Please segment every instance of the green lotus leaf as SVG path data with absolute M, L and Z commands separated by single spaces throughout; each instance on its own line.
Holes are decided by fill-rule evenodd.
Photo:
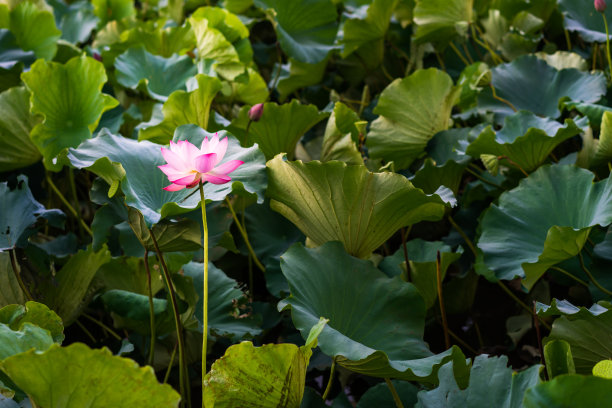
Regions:
M 34 127 L 30 135 L 34 143 L 43 155 L 45 167 L 58 171 L 61 166 L 53 160 L 62 150 L 68 147 L 76 147 L 83 141 L 91 137 L 92 131 L 96 128 L 102 113 L 116 106 L 118 102 L 110 96 L 100 92 L 107 79 L 104 67 L 100 62 L 88 57 L 73 58 L 63 65 L 58 63 L 39 60 L 33 64 L 30 70 L 22 74 L 22 78 L 31 93 L 31 113 L 43 115 L 43 122 Z
M 597 102 L 606 92 L 605 76 L 600 73 L 592 74 L 574 69 L 557 70 L 535 56 L 523 56 L 509 63 L 499 65 L 491 69 L 492 75 L 492 83 L 498 96 L 509 102 L 518 110 L 526 110 L 538 115 L 556 118 L 561 115 L 558 106 L 561 98 L 568 98 L 573 101 L 592 103 Z M 479 109 L 489 110 L 504 116 L 513 113 L 512 107 L 492 97 L 490 89 L 482 92 L 479 96 L 478 101 Z
M 396 407 L 391 391 L 386 383 L 382 382 L 368 389 L 358 401 L 356 408 L 368 408 L 372 407 L 387 408 Z M 392 383 L 401 401 L 405 407 L 413 407 L 417 402 L 417 396 L 418 388 L 413 384 L 403 381 L 392 380 Z
M 63 0 L 50 0 L 49 3 L 53 8 L 57 23 L 62 32 L 61 38 L 73 44 L 84 43 L 88 40 L 93 30 L 97 27 L 99 20 L 93 12 L 94 8 L 90 2 L 81 0 L 68 4 Z
M 440 188 L 448 188 L 453 195 L 458 193 L 466 164 L 459 164 L 453 161 L 449 161 L 441 166 L 437 166 L 435 161 L 431 159 L 426 159 L 422 167 L 416 172 L 414 177 L 410 179 L 414 186 L 421 189 L 427 194 L 437 194 L 444 198 Z M 456 206 L 456 198 L 455 203 L 450 206 Z M 443 201 L 449 202 L 447 199 Z
M 495 132 L 490 125 L 468 147 L 466 153 L 476 158 L 483 154 L 492 155 L 510 160 L 510 166 L 518 166 L 526 172 L 531 172 L 538 168 L 548 157 L 551 152 L 562 142 L 582 132 L 587 125 L 587 119 L 581 118 L 575 122 L 571 119 L 566 119 L 565 126 L 548 118 L 541 118 L 530 112 L 522 111 L 504 118 L 504 128 Z
M 342 31 L 343 35 L 339 42 L 344 46 L 341 53 L 343 59 L 361 47 L 366 47 L 370 55 L 377 60 L 374 62 L 370 61 L 368 62 L 376 66 L 382 62 L 382 53 L 376 55 L 372 55 L 371 50 L 377 48 L 383 48 L 384 38 L 388 30 L 391 18 L 398 0 L 373 0 L 369 6 L 365 18 L 351 18 L 345 21 Z
M 576 372 L 570 344 L 564 340 L 551 340 L 553 341 L 548 341 L 544 347 L 544 358 L 546 362 L 546 368 L 550 379 L 554 378 L 560 375 L 567 374 L 574 374 Z
M 328 58 L 316 64 L 303 63 L 290 58 L 288 64 L 283 64 L 280 68 L 281 70 L 276 88 L 279 94 L 279 101 L 283 102 L 295 91 L 305 87 L 315 85 L 322 82 L 328 62 Z M 275 69 L 279 69 L 278 64 Z
M 140 88 L 144 90 L 153 98 L 162 102 L 167 100 L 171 93 L 178 90 L 186 90 L 186 80 L 196 74 L 197 68 L 189 56 L 182 56 L 174 55 L 168 58 L 152 55 L 142 47 L 131 48 L 116 58 L 114 65 L 116 70 L 116 78 L 118 83 L 127 88 L 134 89 Z
M 0 252 L 0 307 L 2 307 L 13 304 L 22 304 L 26 302 L 26 298 L 18 283 L 11 265 L 10 256 L 8 252 Z
M 404 282 L 397 278 L 391 279 L 375 268 L 371 262 L 352 257 L 345 252 L 340 242 L 329 242 L 317 248 L 308 249 L 299 244 L 293 245 L 281 258 L 281 269 L 289 284 L 291 296 L 279 303 L 279 308 L 290 308 L 294 326 L 305 336 L 322 316 L 330 321 L 319 336 L 319 347 L 326 354 L 335 358 L 337 363 L 352 371 L 369 376 L 436 383 L 436 372 L 440 366 L 451 359 L 464 364 L 465 360 L 458 349 L 454 347 L 441 354 L 433 355 L 423 340 L 423 335 L 426 312 L 424 303 L 418 291 L 412 284 Z
M 28 178 L 20 174 L 17 178 L 17 187 L 11 190 L 7 182 L 0 183 L 0 206 L 3 210 L 0 213 L 0 252 L 12 249 L 16 247 L 23 234 L 35 223 L 38 218 L 46 218 L 63 216 L 62 212 L 58 210 L 48 210 L 41 204 L 35 200 L 28 186 Z
M 457 105 L 462 110 L 475 107 L 477 103 L 477 97 L 484 87 L 488 85 L 490 82 L 492 74 L 487 64 L 483 62 L 477 62 L 468 66 L 462 71 L 457 83 L 461 88 L 461 93 Z
M 507 367 L 508 361 L 507 356 L 495 357 L 489 357 L 485 355 L 480 355 L 475 358 L 469 374 L 469 384 L 466 388 L 458 386 L 454 376 L 452 364 L 448 363 L 439 370 L 440 387 L 429 391 L 420 391 L 418 395 L 419 403 L 414 407 L 421 408 L 446 407 L 451 408 L 457 407 L 486 408 L 490 407 L 509 408 L 523 408 L 523 396 L 526 390 L 538 385 L 541 381 L 539 377 L 540 365 L 535 365 L 519 373 L 514 373 L 511 367 Z
M 173 92 L 169 97 L 162 108 L 164 119 L 160 124 L 146 128 L 141 128 L 139 132 L 139 140 L 148 140 L 158 143 L 166 144 L 171 140 L 175 130 L 177 127 L 185 124 L 194 124 L 207 130 L 212 101 L 220 90 L 222 86 L 220 81 L 215 78 L 199 74 L 195 77 L 198 84 L 198 88 L 190 92 L 180 91 Z
M 177 221 L 162 220 L 154 225 L 150 231 L 144 218 L 141 212 L 135 209 L 130 207 L 128 211 L 128 221 L 137 238 L 143 247 L 150 252 L 154 252 L 158 249 L 162 252 L 187 252 L 197 250 L 201 248 L 201 236 L 200 225 L 195 221 L 188 219 L 184 219 Z M 155 238 L 154 242 L 151 232 Z M 157 247 L 155 246 L 156 241 Z
M 550 306 L 536 301 L 536 311 L 539 316 L 552 316 L 561 315 L 573 318 L 578 318 L 588 314 L 595 316 L 602 314 L 608 311 L 608 309 L 597 304 L 593 304 L 589 309 L 582 307 L 577 307 L 570 303 L 569 301 L 556 299 L 552 299 Z
M 413 20 L 416 26 L 416 31 L 413 38 L 418 43 L 422 43 L 431 42 L 435 44 L 445 45 L 458 36 L 465 36 L 469 25 L 472 21 L 473 0 L 416 0 L 416 5 L 413 12 Z
M 429 141 L 426 150 L 428 154 L 435 162 L 435 166 L 442 166 L 451 161 L 461 164 L 468 164 L 472 159 L 466 152 L 468 147 L 478 136 L 484 128 L 484 125 L 479 125 L 472 128 L 454 128 L 439 132 Z
M 612 360 L 602 360 L 593 367 L 593 375 L 599 377 L 608 379 L 612 379 Z
M 56 273 L 54 282 L 45 284 L 43 288 L 46 296 L 42 301 L 61 317 L 65 325 L 68 326 L 74 322 L 88 302 L 88 298 L 94 294 L 88 293 L 90 285 L 100 267 L 111 260 L 111 255 L 105 245 L 99 252 L 94 252 L 90 246 L 87 250 L 81 250 L 76 254 L 70 257 L 67 263 Z
M 367 257 L 395 233 L 401 227 L 427 220 L 431 221 L 440 219 L 444 212 L 444 202 L 437 196 L 427 196 L 421 190 L 416 188 L 404 177 L 395 173 L 371 173 L 363 166 L 348 166 L 344 163 L 335 161 L 324 163 L 316 161 L 307 163 L 284 161 L 280 154 L 267 163 L 270 180 L 268 195 L 271 199 L 270 207 L 292 221 L 316 246 L 329 241 L 341 241 L 349 254 L 362 258 Z
M 351 164 L 364 164 L 363 159 L 354 141 L 359 139 L 359 131 L 355 125 L 360 119 L 356 112 L 340 102 L 337 102 L 327 124 L 323 140 L 321 155 L 321 161 L 339 160 Z
M 548 382 L 542 383 L 526 391 L 523 404 L 524 408 L 588 408 L 609 405 L 610 388 L 612 385 L 612 380 L 593 376 L 575 375 L 562 375 Z
M 231 101 L 236 100 L 241 101 L 247 104 L 252 105 L 259 103 L 264 103 L 268 98 L 268 89 L 266 83 L 261 75 L 254 69 L 249 67 L 246 71 L 247 77 L 246 82 L 240 81 L 231 82 L 231 93 L 224 93 L 224 96 Z
M 329 0 L 296 0 L 292 1 L 278 0 L 255 0 L 255 5 L 268 11 L 275 27 L 280 46 L 289 57 L 304 63 L 314 64 L 323 61 L 331 50 L 335 48 L 334 44 L 338 30 L 336 6 Z
M 446 73 L 433 68 L 425 70 L 420 70 L 403 79 L 396 79 L 381 93 L 374 113 L 381 115 L 372 124 L 366 142 L 371 158 L 381 158 L 387 161 L 394 161 L 396 170 L 408 167 L 417 158 L 423 154 L 429 140 L 437 133 L 448 128 L 451 111 L 460 89 L 453 86 L 452 80 Z
M 562 312 L 562 316 L 556 319 L 553 323 L 552 330 L 549 335 L 545 340 L 546 345 L 551 341 L 560 340 L 566 341 L 569 344 L 575 367 L 576 373 L 583 374 L 590 374 L 594 366 L 601 360 L 608 359 L 612 356 L 612 345 L 601 340 L 612 336 L 612 311 L 606 310 L 602 313 L 600 313 L 603 308 L 599 306 L 592 310 L 597 314 L 584 308 L 576 308 L 569 304 L 575 309 L 579 311 L 571 314 L 566 314 Z M 554 312 L 554 304 L 548 314 L 560 314 Z
M 10 30 L 14 35 L 19 46 L 26 51 L 33 51 L 38 58 L 43 58 L 49 60 L 53 58 L 57 49 L 56 42 L 60 37 L 62 33 L 57 29 L 53 13 L 46 8 L 38 5 L 35 1 L 21 1 L 16 4 L 9 14 L 9 26 Z
M 209 335 L 229 337 L 233 340 L 238 340 L 248 337 L 252 337 L 261 333 L 258 319 L 251 314 L 240 308 L 248 302 L 246 294 L 238 288 L 238 284 L 235 280 L 230 278 L 221 270 L 210 263 L 208 269 L 209 277 L 209 290 L 208 308 L 209 318 L 208 325 L 210 330 Z M 183 266 L 184 275 L 192 277 L 195 289 L 198 294 L 198 300 L 196 304 L 195 316 L 199 323 L 199 330 L 202 331 L 203 306 L 203 263 L 191 262 Z
M 155 167 L 165 163 L 160 150 L 161 146 L 147 141 L 138 142 L 134 140 L 114 135 L 107 131 L 103 131 L 96 137 L 81 144 L 78 149 L 69 149 L 68 158 L 72 165 L 78 168 L 86 168 L 103 178 L 110 186 L 116 181 L 121 183 L 121 189 L 125 196 L 125 202 L 140 211 L 149 227 L 159 222 L 162 218 L 187 212 L 198 207 L 200 200 L 199 194 L 190 195 L 195 191 L 186 189 L 176 192 L 170 192 L 162 189 L 169 184 L 167 177 Z M 229 135 L 229 145 L 223 161 L 238 159 L 246 162 L 231 174 L 233 182 L 220 185 L 207 183 L 204 188 L 206 200 L 221 201 L 231 192 L 239 193 L 245 191 L 252 194 L 257 194 L 258 200 L 262 201 L 267 182 L 263 155 L 256 146 L 247 149 L 241 148 L 237 140 Z M 212 136 L 195 125 L 184 125 L 176 129 L 174 141 L 188 140 L 199 147 L 205 135 Z M 123 170 L 123 175 L 115 171 L 116 167 L 110 165 L 117 162 Z
M 586 7 L 571 0 L 559 0 L 559 9 L 564 15 L 563 23 L 565 28 L 569 31 L 576 32 L 587 42 L 593 42 L 606 43 L 606 32 L 602 14 L 596 11 L 592 4 L 588 4 Z M 612 15 L 610 10 L 606 10 L 604 14 L 609 26 L 612 24 Z
M 252 122 L 249 126 L 248 107 L 243 107 L 238 116 L 227 129 L 234 134 L 246 145 L 257 143 L 265 155 L 266 159 L 269 160 L 279 153 L 287 153 L 288 157 L 292 158 L 297 144 L 303 135 L 316 124 L 328 116 L 326 113 L 320 112 L 315 105 L 304 105 L 293 99 L 290 103 L 279 105 L 275 103 L 265 103 L 262 116 L 258 122 Z M 249 127 L 248 136 L 246 130 L 248 125 Z
M 48 331 L 51 335 L 54 342 L 60 343 L 64 340 L 63 325 L 61 318 L 56 313 L 49 309 L 46 305 L 32 301 L 27 301 L 25 305 L 15 304 L 6 306 L 0 309 L 0 323 L 7 325 L 11 330 L 21 330 L 25 324 L 32 324 Z
M 250 8 L 253 4 L 253 0 L 223 0 L 222 4 L 224 8 L 233 13 L 237 14 L 241 14 Z
M 115 356 L 107 349 L 94 350 L 81 343 L 75 343 L 65 347 L 53 346 L 43 353 L 31 351 L 13 356 L 3 361 L 0 366 L 15 384 L 31 397 L 37 406 L 52 408 L 79 408 L 86 407 L 93 408 L 131 406 L 164 407 L 178 407 L 180 396 L 168 385 L 159 383 L 150 367 L 139 367 L 133 360 Z M 33 376 L 33 371 L 39 375 Z
M 0 363 L 4 360 L 10 357 L 27 351 L 32 349 L 41 350 L 46 350 L 54 344 L 53 339 L 48 331 L 31 323 L 24 323 L 19 329 L 15 330 L 3 323 L 0 323 Z
M 593 132 L 589 129 L 583 133 L 583 146 L 581 151 L 578 156 L 576 163 L 582 167 L 593 168 L 604 166 L 612 160 L 612 111 L 603 112 L 600 134 L 598 139 L 593 139 Z
M 603 114 L 606 112 L 612 112 L 612 108 L 604 105 L 588 103 L 584 103 L 569 101 L 565 101 L 561 103 L 562 108 L 568 110 L 574 109 L 584 116 L 588 117 L 589 121 L 591 127 L 595 129 L 599 129 L 602 122 Z
M 560 262 L 573 257 L 581 251 L 592 227 L 596 225 L 608 226 L 612 221 L 612 208 L 607 204 L 612 198 L 612 179 L 593 184 L 594 173 L 573 166 L 549 165 L 540 168 L 527 178 L 522 180 L 517 188 L 506 192 L 500 196 L 498 205 L 492 205 L 482 216 L 479 227 L 481 232 L 477 245 L 482 251 L 485 265 L 493 271 L 498 279 L 509 280 L 519 277 L 525 278 L 522 282 L 526 288 L 530 289 L 548 268 Z
M 94 7 L 94 14 L 99 20 L 99 26 L 102 27 L 111 21 L 124 19 L 124 18 L 132 16 L 136 13 L 133 0 L 91 0 Z
M 555 69 L 560 70 L 568 68 L 573 68 L 577 69 L 581 71 L 587 71 L 589 67 L 587 61 L 580 55 L 574 52 L 564 51 L 556 51 L 556 53 L 550 54 L 543 52 L 534 53 L 538 58 L 542 59 Z
M 29 107 L 29 93 L 24 87 L 16 87 L 0 93 L 0 151 L 4 152 L 0 159 L 0 172 L 12 170 L 28 166 L 39 161 L 41 157 L 40 153 L 36 147 L 31 141 L 29 136 L 30 132 L 40 121 L 36 116 L 30 114 Z
M 114 289 L 144 295 L 148 295 L 148 289 L 147 276 L 143 257 L 117 257 L 100 267 L 97 273 L 97 277 L 103 281 L 105 288 L 110 290 Z M 160 269 L 151 267 L 156 263 L 155 256 L 150 255 L 149 260 L 151 279 L 151 290 L 154 295 L 165 287 L 161 276 Z M 170 254 L 165 254 L 165 259 L 169 260 Z
M 126 39 L 121 44 L 126 50 L 133 47 L 144 46 L 149 53 L 167 58 L 171 58 L 173 54 L 183 55 L 194 48 L 196 42 L 194 33 L 189 24 L 181 26 L 164 26 L 164 20 L 159 21 L 148 21 L 133 28 L 122 34 L 121 37 Z
M 21 81 L 20 76 L 23 70 L 24 66 L 28 66 L 36 60 L 35 54 L 31 51 L 24 51 L 19 47 L 13 34 L 7 29 L 0 29 L 0 93 L 13 87 L 21 85 Z M 0 16 L 4 6 L 0 4 Z M 8 8 L 4 7 L 8 15 Z

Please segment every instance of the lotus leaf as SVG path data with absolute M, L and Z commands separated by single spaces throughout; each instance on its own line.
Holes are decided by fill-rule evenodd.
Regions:
M 556 378 L 551 381 L 542 383 L 526 391 L 523 404 L 524 408 L 588 408 L 598 406 L 604 406 L 609 403 L 609 391 L 612 384 L 612 380 L 593 376 L 575 375 L 562 375 Z
M 430 42 L 439 43 L 444 46 L 458 36 L 465 36 L 468 26 L 472 21 L 473 0 L 435 0 L 431 1 L 423 0 L 416 0 L 416 4 L 413 14 L 413 20 L 416 25 L 415 41 L 421 43 Z

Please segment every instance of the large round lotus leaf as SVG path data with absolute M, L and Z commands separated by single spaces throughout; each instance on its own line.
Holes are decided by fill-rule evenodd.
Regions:
M 595 103 L 606 93 L 606 80 L 602 73 L 592 74 L 574 69 L 557 70 L 535 56 L 523 56 L 509 63 L 499 65 L 491 69 L 492 75 L 492 84 L 495 88 L 497 96 L 509 101 L 516 109 L 530 111 L 537 115 L 546 116 L 556 118 L 560 116 L 558 105 L 561 98 L 567 97 L 573 101 Z M 510 106 L 492 97 L 491 90 L 487 89 L 480 94 L 478 100 L 479 109 L 490 110 L 505 116 L 514 112 Z
M 606 42 L 606 36 L 605 25 L 601 13 L 597 12 L 592 3 L 582 3 L 571 0 L 559 0 L 559 9 L 564 13 L 564 26 L 569 31 L 576 32 L 586 41 L 604 43 Z M 612 12 L 608 6 L 604 14 L 609 26 L 612 26 Z
M 473 0 L 417 0 L 413 13 L 413 20 L 416 26 L 416 31 L 414 35 L 414 40 L 418 43 L 432 42 L 438 44 L 444 45 L 458 36 L 465 36 L 468 26 L 472 21 L 472 16 Z
M 39 121 L 41 120 L 30 113 L 29 97 L 29 93 L 24 87 L 15 87 L 0 94 L 0 149 L 3 153 L 0 157 L 0 172 L 12 170 L 30 165 L 40 160 L 41 156 L 37 148 L 30 139 L 29 133 Z
M 191 189 L 185 189 L 175 192 L 166 191 L 162 188 L 170 184 L 166 175 L 156 167 L 166 163 L 161 154 L 161 146 L 147 141 L 138 142 L 134 140 L 114 135 L 104 129 L 98 136 L 83 143 L 76 149 L 69 149 L 68 158 L 75 167 L 88 169 L 103 178 L 111 185 L 119 181 L 127 204 L 139 210 L 142 214 L 148 226 L 155 224 L 165 217 L 187 212 L 197 207 L 201 198 Z M 229 145 L 223 161 L 238 159 L 246 162 L 231 174 L 232 182 L 220 185 L 205 184 L 205 198 L 214 201 L 222 201 L 228 193 L 245 191 L 257 194 L 259 200 L 263 201 L 263 192 L 266 186 L 265 161 L 263 155 L 256 146 L 246 149 L 241 147 L 236 139 L 229 135 Z M 205 135 L 212 136 L 195 125 L 185 125 L 178 128 L 175 134 L 175 140 L 188 140 L 198 147 Z M 119 164 L 122 171 L 118 171 L 115 163 Z
M 6 324 L 13 330 L 21 330 L 25 323 L 33 324 L 46 330 L 52 335 L 55 342 L 61 343 L 64 338 L 63 332 L 64 328 L 61 318 L 44 304 L 31 301 L 27 301 L 24 306 L 15 304 L 6 306 L 0 309 L 0 323 Z
M 417 158 L 423 154 L 429 140 L 437 133 L 448 128 L 452 108 L 460 89 L 453 86 L 452 80 L 446 73 L 433 68 L 425 70 L 420 70 L 403 79 L 396 79 L 381 93 L 374 113 L 380 115 L 372 124 L 366 142 L 371 158 L 381 158 L 387 161 L 394 161 L 396 170 L 408 167 Z
M 580 374 L 590 374 L 593 368 L 599 361 L 612 358 L 612 343 L 601 340 L 612 338 L 612 312 L 596 304 L 589 310 L 583 307 L 579 308 L 562 301 L 556 301 L 545 312 L 541 305 L 539 315 L 562 315 L 553 322 L 552 330 L 545 340 L 546 343 L 555 340 L 563 340 L 569 343 L 574 362 L 576 372 Z
M 367 257 L 402 227 L 426 220 L 431 221 L 439 220 L 444 212 L 445 204 L 437 195 L 427 196 L 421 190 L 414 187 L 405 177 L 395 173 L 371 173 L 363 166 L 347 166 L 344 162 L 332 161 L 324 163 L 316 161 L 305 163 L 300 161 L 290 162 L 283 161 L 283 156 L 279 155 L 267 163 L 270 179 L 267 194 L 271 198 L 270 207 L 290 220 L 317 246 L 329 241 L 341 241 L 349 254 L 362 258 Z
M 580 252 L 592 227 L 596 225 L 608 226 L 612 221 L 612 179 L 608 179 L 597 183 L 593 183 L 594 173 L 573 166 L 559 165 L 552 166 L 548 165 L 542 167 L 520 182 L 518 187 L 501 195 L 497 205 L 492 205 L 482 216 L 479 226 L 481 233 L 477 246 L 482 250 L 486 266 L 493 271 L 498 279 L 509 280 L 519 277 L 525 278 L 523 283 L 529 290 L 548 268 L 560 262 L 573 257 Z
M 279 0 L 255 0 L 255 5 L 263 9 L 274 9 L 269 11 L 273 19 L 281 47 L 286 54 L 298 61 L 313 64 L 322 61 L 333 48 L 338 28 L 336 7 L 331 0 L 295 0 L 291 1 Z
M 489 125 L 467 149 L 467 154 L 477 158 L 484 154 L 504 157 L 511 160 L 510 166 L 518 165 L 523 170 L 530 172 L 534 170 L 547 159 L 549 154 L 562 142 L 582 132 L 587 125 L 587 118 L 581 118 L 575 122 L 570 119 L 566 119 L 565 126 L 551 119 L 539 117 L 530 112 L 521 111 L 504 119 L 504 127 L 497 132 Z
M 289 103 L 280 105 L 271 102 L 264 104 L 263 113 L 259 121 L 251 123 L 247 136 L 246 129 L 249 123 L 248 112 L 249 108 L 245 107 L 241 110 L 237 118 L 233 121 L 228 130 L 237 136 L 246 145 L 258 144 L 268 160 L 280 153 L 287 153 L 288 157 L 293 159 L 296 145 L 304 134 L 316 124 L 328 116 L 328 114 L 320 112 L 315 105 L 302 105 L 298 100 L 294 100 Z
M 540 383 L 539 373 L 542 366 L 535 365 L 519 373 L 514 373 L 511 367 L 507 367 L 508 361 L 507 356 L 495 357 L 489 357 L 485 355 L 479 355 L 475 359 L 470 371 L 468 388 L 459 387 L 455 378 L 452 364 L 448 363 L 443 366 L 438 373 L 440 384 L 437 388 L 429 391 L 425 390 L 419 392 L 418 397 L 419 402 L 414 408 L 462 408 L 466 407 L 475 408 L 522 408 L 523 396 L 526 390 Z
M 211 105 L 213 100 L 222 87 L 220 79 L 199 74 L 195 77 L 198 84 L 198 88 L 190 92 L 180 91 L 176 91 L 172 93 L 164 104 L 162 109 L 164 117 L 163 121 L 157 125 L 146 128 L 141 128 L 139 135 L 139 140 L 149 140 L 156 143 L 166 144 L 171 140 L 175 130 L 177 127 L 185 124 L 194 124 L 204 129 L 207 129 Z
M 94 350 L 81 343 L 76 343 L 66 347 L 53 346 L 44 353 L 38 353 L 33 350 L 10 357 L 0 363 L 0 367 L 18 387 L 34 400 L 37 406 L 49 408 L 99 408 L 144 406 L 154 408 L 164 408 L 177 407 L 181 397 L 168 385 L 159 383 L 150 367 L 139 367 L 133 360 L 115 356 L 107 349 Z
M 62 32 L 61 38 L 69 42 L 74 44 L 86 42 L 97 25 L 99 20 L 93 13 L 94 7 L 90 2 L 81 0 L 68 4 L 63 0 L 51 0 L 47 2 L 53 7 L 59 27 Z
M 527 390 L 524 397 L 523 406 L 526 408 L 582 408 L 605 407 L 610 405 L 610 391 L 612 388 L 612 380 L 593 376 L 575 375 L 562 375 L 548 382 L 545 382 Z
M 397 278 L 388 278 L 368 261 L 357 259 L 347 254 L 340 242 L 329 242 L 318 248 L 306 249 L 300 244 L 294 244 L 281 258 L 281 269 L 289 284 L 291 296 L 281 302 L 278 307 L 290 307 L 294 325 L 305 337 L 321 316 L 330 320 L 319 337 L 319 346 L 324 353 L 335 358 L 339 364 L 353 371 L 369 376 L 386 377 L 435 383 L 437 368 L 455 356 L 457 361 L 464 361 L 455 348 L 434 356 L 423 339 L 426 312 L 424 303 L 418 291 L 412 284 L 404 282 Z
M 0 183 L 0 212 L 0 252 L 15 248 L 22 234 L 41 217 L 57 216 L 63 214 L 58 210 L 46 210 L 44 206 L 35 200 L 28 186 L 28 181 L 25 176 L 21 175 L 17 177 L 18 182 L 16 187 L 12 191 L 7 182 Z
M 238 283 L 229 277 L 221 270 L 209 263 L 208 271 L 209 275 L 209 285 L 208 290 L 209 294 L 208 307 L 209 318 L 208 325 L 210 330 L 209 335 L 230 337 L 234 340 L 239 340 L 245 337 L 253 337 L 261 332 L 257 319 L 250 314 L 244 314 L 244 310 L 239 308 L 249 301 L 244 292 L 238 288 Z M 191 277 L 198 296 L 195 312 L 195 316 L 199 323 L 199 330 L 202 331 L 203 305 L 203 263 L 191 262 L 183 266 L 184 275 Z
M 179 90 L 186 90 L 186 81 L 197 73 L 197 68 L 189 56 L 181 56 L 175 55 L 168 58 L 152 55 L 142 47 L 132 48 L 116 58 L 115 63 L 117 82 L 126 88 L 135 89 L 139 88 L 144 90 L 153 98 L 160 101 L 166 101 L 172 92 Z
M 39 60 L 33 64 L 30 70 L 22 74 L 22 78 L 31 93 L 31 111 L 35 114 L 41 114 L 44 118 L 43 123 L 36 125 L 30 134 L 32 139 L 44 157 L 44 165 L 57 171 L 59 165 L 53 163 L 53 159 L 65 148 L 78 146 L 81 142 L 91 137 L 91 133 L 96 128 L 102 113 L 116 106 L 118 102 L 110 96 L 100 92 L 107 79 L 104 67 L 100 62 L 88 57 L 75 57 L 63 65 L 58 63 Z
M 19 46 L 26 51 L 33 51 L 38 58 L 43 58 L 49 60 L 53 58 L 57 50 L 56 41 L 61 37 L 61 31 L 57 29 L 53 13 L 47 9 L 47 7 L 40 6 L 33 1 L 23 1 L 18 3 L 10 12 L 9 17 L 10 23 L 9 28 L 14 35 Z

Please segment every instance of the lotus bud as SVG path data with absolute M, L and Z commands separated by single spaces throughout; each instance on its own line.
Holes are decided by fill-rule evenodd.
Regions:
M 92 55 L 92 57 L 96 60 L 100 62 L 102 62 L 102 58 L 100 54 L 96 52 L 95 51 Z
M 604 13 L 606 9 L 607 5 L 605 0 L 594 0 L 594 6 L 597 12 Z
M 263 113 L 264 105 L 262 102 L 251 107 L 248 113 L 249 119 L 254 122 L 255 122 L 259 121 Z

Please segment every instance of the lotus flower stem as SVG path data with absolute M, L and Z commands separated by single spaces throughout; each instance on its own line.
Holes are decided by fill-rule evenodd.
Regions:
M 567 47 L 568 51 L 571 51 L 572 47 L 572 45 L 569 32 L 567 29 L 564 29 L 564 31 Z
M 522 301 L 504 284 L 500 281 L 497 281 L 498 286 L 505 292 L 518 304 L 525 310 L 529 312 L 531 315 L 532 311 L 531 308 L 528 306 Z M 538 316 L 538 318 L 541 324 L 546 327 L 549 331 L 552 329 L 550 325 L 543 320 Z
M 96 344 L 97 340 L 92 334 L 79 320 L 75 320 L 75 322 L 79 327 L 94 344 L 95 342 Z
M 403 228 L 402 227 L 401 233 L 402 245 L 405 263 L 406 263 L 407 279 L 408 283 L 412 281 L 411 276 L 411 270 L 409 262 L 406 240 L 410 233 L 412 228 L 412 224 L 407 229 Z
M 265 272 L 265 268 L 259 260 L 256 255 L 252 247 L 248 238 L 247 232 L 244 226 L 240 223 L 230 200 L 226 196 L 226 203 L 227 203 L 235 223 L 240 232 L 243 239 L 244 240 L 248 250 L 258 268 L 263 272 Z
M 10 263 L 17 281 L 27 300 L 33 301 L 34 299 L 29 291 L 27 287 L 21 278 L 19 267 L 18 267 L 14 249 L 10 249 L 9 252 Z
M 100 327 L 105 333 L 107 332 L 118 341 L 122 341 L 122 337 L 109 327 L 105 324 L 99 320 L 87 314 L 83 313 L 82 316 L 89 320 Z
M 441 264 L 440 251 L 437 251 L 436 260 L 436 267 L 437 287 L 438 297 L 441 315 L 444 333 L 445 343 L 446 349 L 449 349 L 451 346 L 449 334 L 448 325 L 444 304 L 442 288 L 442 281 Z
M 478 36 L 476 31 L 482 35 L 482 31 L 474 24 L 470 24 L 470 26 L 474 40 L 476 43 L 486 49 L 491 55 L 493 62 L 497 64 L 503 63 L 503 60 L 498 56 L 496 52 L 493 51 L 486 40 L 481 40 Z
M 206 215 L 204 190 L 203 188 L 203 184 L 200 180 L 199 185 L 199 189 L 201 201 L 202 220 L 203 230 L 203 271 L 204 275 L 203 280 L 203 333 L 202 356 L 202 408 L 204 408 L 204 393 L 205 389 L 204 384 L 204 380 L 207 370 L 206 360 L 207 352 L 208 322 L 208 229 Z
M 476 355 L 480 354 L 472 347 L 466 342 L 460 338 L 457 334 L 455 334 L 452 330 L 448 329 L 448 332 L 450 336 L 451 337 L 458 343 L 466 349 L 475 355 Z
M 76 186 L 74 175 L 74 172 L 72 168 L 67 168 L 68 176 L 73 202 L 76 215 L 78 222 L 79 234 L 82 239 L 83 235 L 83 230 L 84 232 L 83 225 L 84 223 L 82 219 Z
M 154 308 L 153 297 L 152 289 L 151 276 L 148 259 L 149 255 L 149 251 L 145 247 L 144 260 L 144 264 L 147 276 L 148 292 L 149 303 L 150 321 L 150 348 L 148 361 L 147 365 L 153 366 L 154 360 L 154 352 L 156 339 L 155 320 Z
M 93 233 L 89 226 L 82 220 L 77 212 L 53 182 L 51 178 L 48 173 L 45 173 L 46 179 L 48 184 L 61 201 L 75 218 L 77 218 L 85 231 L 93 238 Z
M 586 266 L 581 252 L 579 252 L 578 255 L 580 265 L 582 269 L 589 278 L 594 285 L 601 291 L 606 294 L 610 296 L 612 296 L 612 292 L 605 288 L 597 281 L 589 270 Z
M 460 235 L 462 237 L 473 254 L 475 258 L 478 256 L 476 248 L 473 242 L 472 241 L 463 230 L 454 220 L 451 215 L 450 216 L 449 214 L 448 219 L 450 223 Z
M 451 48 L 464 64 L 464 65 L 469 66 L 470 64 L 468 60 L 460 53 L 459 49 L 455 46 L 453 42 L 451 41 L 449 45 L 451 46 Z
M 166 384 L 169 378 L 171 371 L 172 366 L 173 366 L 176 355 L 176 353 L 178 346 L 178 342 L 176 342 L 173 348 L 170 359 L 169 364 L 167 368 L 166 373 L 163 380 L 163 384 Z
M 326 400 L 332 387 L 335 371 L 336 361 L 336 357 L 332 358 L 332 364 L 330 370 L 330 374 L 326 388 L 322 396 L 323 401 L 327 401 Z
M 587 282 L 575 276 L 569 272 L 561 268 L 556 266 L 553 266 L 549 268 L 556 271 L 557 271 L 569 277 L 585 287 L 589 286 Z
M 186 387 L 189 383 L 186 377 L 187 371 L 185 364 L 186 360 L 185 361 L 184 341 L 182 328 L 176 295 L 169 271 L 159 247 L 152 229 L 149 229 L 150 233 L 156 252 L 159 261 L 162 267 L 164 280 L 170 297 L 172 310 L 173 312 L 177 337 L 179 358 L 179 374 L 180 392 L 183 402 L 187 401 L 187 405 L 190 406 L 190 402 L 188 386 Z
M 393 397 L 395 404 L 397 408 L 404 408 L 403 404 L 397 392 L 390 379 L 385 377 L 385 381 Z
M 536 330 L 536 334 L 538 343 L 538 347 L 540 352 L 541 357 L 541 361 L 544 366 L 544 377 L 545 381 L 549 381 L 548 373 L 548 369 L 545 357 L 545 354 L 542 345 L 542 340 L 539 322 L 537 314 L 536 306 L 536 302 L 534 299 L 532 310 L 533 324 Z
M 606 36 L 606 54 L 608 62 L 608 67 L 609 71 L 612 71 L 612 59 L 610 51 L 610 45 L 609 32 L 608 25 L 606 17 L 604 13 L 601 13 L 604 21 Z M 612 72 L 609 72 L 610 75 L 612 75 Z

